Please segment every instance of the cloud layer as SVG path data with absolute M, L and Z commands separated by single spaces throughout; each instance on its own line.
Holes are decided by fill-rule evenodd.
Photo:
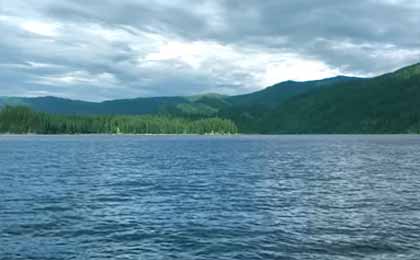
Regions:
M 18 0 L 0 2 L 0 32 L 2 36 L 0 43 L 0 96 L 39 96 L 50 95 L 89 100 L 99 100 L 145 96 L 189 95 L 210 92 L 235 94 L 253 91 L 283 80 L 306 80 L 323 78 L 342 74 L 364 76 L 376 75 L 420 60 L 420 4 L 409 0 L 361 0 L 347 1 L 325 0 L 297 0 L 289 1 L 267 0 L 201 0 L 146 1 L 140 0 L 94 0 L 88 1 Z

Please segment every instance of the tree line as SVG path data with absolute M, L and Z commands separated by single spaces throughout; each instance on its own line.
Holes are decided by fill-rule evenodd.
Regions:
M 0 133 L 27 134 L 27 133 L 42 134 L 147 134 L 234 134 L 238 132 L 236 125 L 230 120 L 219 118 L 207 118 L 194 120 L 190 119 L 167 116 L 144 115 L 140 116 L 119 116 L 115 115 L 105 116 L 67 116 L 36 112 L 27 107 L 19 106 L 6 106 L 0 110 Z

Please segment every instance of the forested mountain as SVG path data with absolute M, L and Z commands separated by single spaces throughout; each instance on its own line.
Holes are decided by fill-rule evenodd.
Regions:
M 106 101 L 98 103 L 53 97 L 39 97 L 31 98 L 9 97 L 0 97 L 0 107 L 8 105 L 14 106 L 17 105 L 29 107 L 35 111 L 64 115 L 134 115 L 157 114 L 177 114 L 197 116 L 208 116 L 216 114 L 220 106 L 219 102 L 223 102 L 223 96 L 207 95 L 190 97 L 156 97 L 128 99 Z
M 227 101 L 233 105 L 238 106 L 249 106 L 262 105 L 272 107 L 277 106 L 281 103 L 295 96 L 300 95 L 305 93 L 323 88 L 336 86 L 339 83 L 350 82 L 360 80 L 360 78 L 349 77 L 341 76 L 337 76 L 337 77 L 320 80 L 302 82 L 290 81 L 283 82 L 264 89 L 260 91 L 242 95 L 234 96 L 227 98 Z
M 227 96 L 216 94 L 209 94 L 193 96 L 179 97 L 157 97 L 114 100 L 97 103 L 52 97 L 22 98 L 15 97 L 7 98 L 0 98 L 0 106 L 9 105 L 20 105 L 29 107 L 38 112 L 45 112 L 54 114 L 71 115 L 122 115 L 166 114 L 193 117 L 214 116 L 221 110 L 235 106 L 251 107 L 257 105 L 269 106 L 273 107 L 286 100 L 294 96 L 327 86 L 334 86 L 334 83 L 356 80 L 356 78 L 340 77 L 316 81 L 300 82 L 289 81 L 280 83 L 260 91 L 244 95 L 232 96 Z
M 0 98 L 0 106 L 11 105 L 27 106 L 36 111 L 65 115 L 142 115 L 146 114 L 164 116 L 169 118 L 180 117 L 195 120 L 212 117 L 227 118 L 236 123 L 240 132 L 249 133 L 420 133 L 420 63 L 391 73 L 376 77 L 363 79 L 347 77 L 338 77 L 316 81 L 300 82 L 287 81 L 254 93 L 236 96 L 227 96 L 212 94 L 187 97 L 169 97 L 143 98 L 109 101 L 98 103 L 69 100 L 51 97 L 35 98 Z
M 231 115 L 226 114 L 226 116 L 235 120 L 241 132 L 277 133 L 407 133 L 420 133 L 420 63 L 392 73 L 374 78 L 340 83 L 335 88 L 322 89 L 294 97 L 281 104 L 274 109 L 257 112 L 252 116 L 242 111 L 237 111 Z
M 20 105 L 29 107 L 38 112 L 45 112 L 54 114 L 69 115 L 94 115 L 117 114 L 134 115 L 151 114 L 155 114 L 157 113 L 166 106 L 172 106 L 183 102 L 187 102 L 185 98 L 179 97 L 167 97 L 145 98 L 141 98 L 122 100 L 105 101 L 100 103 L 72 100 L 54 97 L 19 98 L 15 97 L 10 98 L 2 98 L 0 102 L 4 105 Z

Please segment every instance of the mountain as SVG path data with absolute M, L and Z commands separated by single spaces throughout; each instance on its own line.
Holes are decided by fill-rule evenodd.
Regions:
M 310 91 L 316 90 L 321 88 L 332 87 L 339 83 L 348 82 L 353 81 L 360 80 L 360 78 L 341 76 L 336 76 L 338 77 L 329 78 L 321 80 L 309 81 L 304 82 L 288 81 L 276 84 L 272 86 L 259 91 L 247 94 L 230 97 L 226 99 L 232 104 L 236 106 L 247 106 L 262 105 L 272 107 L 276 106 L 280 103 L 289 99 L 295 96 L 306 93 Z
M 87 111 L 91 111 L 93 113 L 98 110 L 97 103 L 74 100 L 52 97 L 39 97 L 31 98 L 9 97 L 0 98 L 0 106 L 10 105 L 13 106 L 26 106 L 31 108 L 36 111 L 39 111 L 57 114 L 79 114 L 83 115 L 88 114 Z
M 194 119 L 213 117 L 220 117 L 233 120 L 242 133 L 289 134 L 304 133 L 420 133 L 420 63 L 387 74 L 372 78 L 355 78 L 341 76 L 322 80 L 302 82 L 289 81 L 277 84 L 260 91 L 248 94 L 235 96 L 226 96 L 215 94 L 211 94 L 183 97 L 165 97 L 141 98 L 106 101 L 101 103 L 78 101 L 51 97 L 29 98 L 0 98 L 0 106 L 11 105 L 25 105 L 36 111 L 67 115 L 73 114 L 82 115 L 132 115 L 155 114 L 183 117 Z
M 162 97 L 140 98 L 116 100 L 100 102 L 100 103 L 75 100 L 53 97 L 20 98 L 16 97 L 4 97 L 0 99 L 0 106 L 11 105 L 20 105 L 29 107 L 38 112 L 45 112 L 53 114 L 70 115 L 103 115 L 107 114 L 114 115 L 133 115 L 156 114 L 165 112 L 169 108 L 175 109 L 177 105 L 186 104 L 195 104 L 184 97 Z
M 304 82 L 299 82 L 289 81 L 277 84 L 266 89 L 245 95 L 231 96 L 226 96 L 214 93 L 201 95 L 181 97 L 157 97 L 126 99 L 106 101 L 98 103 L 52 97 L 21 98 L 13 97 L 0 98 L 0 106 L 11 105 L 22 105 L 27 106 L 38 112 L 45 112 L 54 114 L 71 115 L 103 115 L 108 114 L 115 115 L 119 114 L 130 115 L 159 114 L 172 114 L 182 116 L 189 116 L 196 117 L 217 115 L 220 111 L 234 107 L 250 107 L 262 105 L 272 107 L 294 96 L 320 88 L 334 85 L 334 83 L 352 81 L 357 79 L 342 76 L 323 80 Z
M 258 115 L 259 117 L 237 120 L 238 126 L 242 131 L 266 133 L 327 133 L 420 133 L 420 63 L 397 71 L 374 78 L 338 83 L 335 88 L 322 89 L 294 97 L 279 105 L 274 109 Z
M 328 89 L 338 87 L 343 83 L 362 81 L 362 78 L 339 76 L 320 80 L 303 82 L 289 81 L 283 82 L 253 93 L 243 95 L 233 96 L 227 99 L 231 106 L 220 109 L 218 114 L 222 117 L 231 119 L 239 125 L 242 132 L 251 133 L 260 133 L 261 131 L 261 119 L 267 114 L 278 106 L 292 98 L 305 94 L 316 92 L 322 89 Z M 267 120 L 272 120 L 271 118 L 267 118 Z

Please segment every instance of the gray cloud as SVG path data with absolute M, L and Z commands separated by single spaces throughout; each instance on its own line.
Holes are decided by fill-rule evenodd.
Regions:
M 184 95 L 208 92 L 219 92 L 234 94 L 255 90 L 278 81 L 290 79 L 300 80 L 319 78 L 343 73 L 351 75 L 369 76 L 378 74 L 420 61 L 420 5 L 414 1 L 400 0 L 361 0 L 347 1 L 325 0 L 299 0 L 289 1 L 267 0 L 205 0 L 201 1 L 177 0 L 172 1 L 156 0 L 152 2 L 140 0 L 44 1 L 26 0 L 5 2 L 0 5 L 0 32 L 3 36 L 0 42 L 0 95 L 57 95 L 71 98 L 95 100 L 163 95 Z

